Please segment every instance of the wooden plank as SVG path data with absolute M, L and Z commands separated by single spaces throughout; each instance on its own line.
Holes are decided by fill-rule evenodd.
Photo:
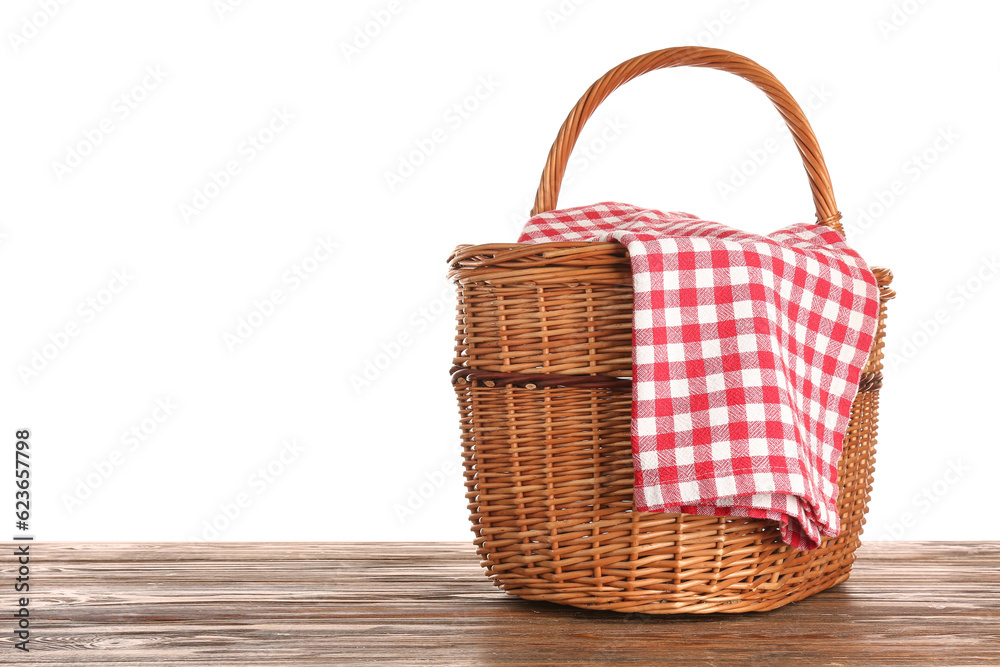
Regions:
M 41 542 L 31 544 L 31 653 L 12 649 L 15 561 L 10 555 L 1 562 L 0 664 L 49 665 L 80 664 L 149 664 L 199 665 L 275 663 L 309 665 L 378 662 L 465 664 L 519 664 L 644 663 L 708 665 L 744 662 L 775 664 L 1000 664 L 1000 543 L 874 543 L 863 546 L 851 580 L 817 596 L 772 612 L 740 615 L 662 616 L 589 611 L 508 597 L 485 580 L 471 545 L 450 543 L 201 543 L 90 544 Z

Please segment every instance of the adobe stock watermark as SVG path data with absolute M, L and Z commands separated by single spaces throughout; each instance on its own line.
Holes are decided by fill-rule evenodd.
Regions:
M 893 521 L 889 523 L 879 540 L 898 540 L 904 537 L 909 529 L 915 527 L 919 522 L 920 517 L 926 515 L 936 506 L 962 481 L 973 468 L 957 459 L 947 461 L 948 466 L 944 473 L 930 483 L 922 487 L 912 496 L 909 510 L 903 512 Z
M 355 26 L 350 36 L 340 42 L 339 48 L 346 62 L 351 63 L 380 38 L 407 6 L 413 4 L 413 0 L 389 0 L 383 5 L 370 11 L 368 15 L 362 22 Z
M 363 359 L 360 369 L 350 375 L 348 380 L 358 397 L 379 379 L 431 325 L 442 317 L 452 317 L 454 305 L 454 287 L 447 282 L 437 297 L 413 310 L 406 321 L 406 325 L 395 335 L 380 342 L 376 350 Z
M 340 246 L 328 234 L 317 237 L 314 244 L 304 256 L 290 265 L 281 275 L 279 284 L 271 289 L 263 296 L 253 301 L 248 314 L 240 317 L 232 329 L 224 332 L 223 341 L 231 354 L 245 343 L 288 301 L 288 297 L 296 292 L 332 258 Z
M 716 179 L 716 189 L 723 203 L 744 188 L 771 160 L 784 146 L 791 144 L 791 133 L 783 119 L 778 119 L 774 125 L 774 133 L 744 152 L 746 157 L 732 167 L 727 177 Z M 834 97 L 834 93 L 824 84 L 810 85 L 808 94 L 800 97 L 803 111 L 809 120 Z
M 624 122 L 619 115 L 608 119 L 591 135 L 585 140 L 577 142 L 569 161 L 567 172 L 562 181 L 562 185 L 572 185 L 577 177 L 584 173 L 620 139 L 629 125 Z
M 111 277 L 104 286 L 78 303 L 73 316 L 62 325 L 48 334 L 40 345 L 28 352 L 27 359 L 16 367 L 16 372 L 24 385 L 28 385 L 55 362 L 86 329 L 103 313 L 107 310 L 132 283 L 134 278 L 126 267 L 111 271 Z
M 442 115 L 442 123 L 424 135 L 413 141 L 413 147 L 397 155 L 396 168 L 384 171 L 383 177 L 390 192 L 394 192 L 436 153 L 440 146 L 446 143 L 452 134 L 457 131 L 480 109 L 483 104 L 493 96 L 501 84 L 493 75 L 483 75 L 478 78 L 476 85 L 464 96 L 445 110 Z
M 110 136 L 126 120 L 149 98 L 151 93 L 159 88 L 169 75 L 158 65 L 148 65 L 144 70 L 138 81 L 113 99 L 106 114 L 97 122 L 81 131 L 81 137 L 67 144 L 60 159 L 53 160 L 51 166 L 57 182 L 61 183 L 87 160 Z
M 285 132 L 297 116 L 285 106 L 273 108 L 271 115 L 260 128 L 248 135 L 238 144 L 235 155 L 224 161 L 218 169 L 210 170 L 200 185 L 194 187 L 191 200 L 181 202 L 177 207 L 183 222 L 190 224 L 193 219 L 205 212 L 218 197 L 229 188 L 237 177 L 244 172 L 245 167 L 254 161 L 264 151 L 268 149 L 281 134 Z
M 72 492 L 64 492 L 61 497 L 66 512 L 72 514 L 79 509 L 103 486 L 118 472 L 127 461 L 130 455 L 136 452 L 147 443 L 176 412 L 180 406 L 169 397 L 155 399 L 153 408 L 148 415 L 121 433 L 119 440 L 120 448 L 115 448 L 106 456 L 91 464 L 92 470 L 76 478 Z
M 684 44 L 706 47 L 712 46 L 727 31 L 730 26 L 734 25 L 743 14 L 752 7 L 753 0 L 731 0 L 732 8 L 723 8 L 715 14 L 702 20 L 700 28 L 694 33 L 688 35 Z
M 544 16 L 551 30 L 555 31 L 575 16 L 578 10 L 588 2 L 588 0 L 560 0 L 545 10 Z
M 892 209 L 909 191 L 910 186 L 921 180 L 933 167 L 957 142 L 962 137 L 949 125 L 937 128 L 933 139 L 926 145 L 908 157 L 900 166 L 899 174 L 883 187 L 875 190 L 867 203 L 861 205 L 850 219 L 845 220 L 845 231 L 850 238 L 855 239 L 870 229 Z
M 296 438 L 292 437 L 283 441 L 277 454 L 256 468 L 247 478 L 242 488 L 230 497 L 217 505 L 217 510 L 214 515 L 203 521 L 198 534 L 190 536 L 189 541 L 201 542 L 217 540 L 237 522 L 252 506 L 255 500 L 267 492 L 306 451 L 305 446 L 299 443 Z
M 619 115 L 606 120 L 591 132 L 584 128 L 587 138 L 579 140 L 574 148 L 562 183 L 563 187 L 572 185 L 580 174 L 584 173 L 608 151 L 625 133 L 629 126 Z M 513 232 L 519 235 L 530 216 L 531 211 L 534 205 L 534 195 L 526 199 L 519 209 L 510 213 L 508 218 Z
M 61 12 L 63 7 L 69 4 L 70 0 L 36 0 L 37 9 L 21 17 L 17 28 L 9 31 L 7 36 L 13 52 L 17 54 L 43 31 Z
M 246 4 L 246 0 L 212 0 L 212 8 L 219 20 L 224 21 L 231 14 Z
M 891 38 L 910 22 L 930 0 L 905 0 L 901 2 L 894 2 L 891 6 L 888 13 L 879 18 L 876 22 L 876 27 L 885 42 Z
M 981 258 L 975 270 L 946 294 L 945 306 L 937 307 L 929 318 L 919 320 L 915 331 L 903 337 L 901 342 L 895 344 L 892 350 L 885 350 L 884 363 L 894 371 L 901 369 L 918 356 L 921 350 L 927 347 L 953 319 L 956 314 L 968 306 L 988 285 L 1000 272 L 1000 263 L 996 253 L 990 256 Z
M 404 525 L 423 507 L 425 503 L 436 495 L 450 478 L 463 473 L 463 466 L 461 462 L 461 448 L 458 453 L 444 461 L 436 468 L 424 474 L 421 479 L 406 489 L 403 501 L 394 503 L 393 509 L 400 525 Z

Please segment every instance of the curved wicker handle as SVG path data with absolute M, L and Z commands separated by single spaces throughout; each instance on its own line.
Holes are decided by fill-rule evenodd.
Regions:
M 843 234 L 843 229 L 839 222 L 841 215 L 837 208 L 826 164 L 811 127 L 802 110 L 788 91 L 769 71 L 747 58 L 725 50 L 697 47 L 677 47 L 649 53 L 629 60 L 612 69 L 593 84 L 581 98 L 565 120 L 549 153 L 531 215 L 556 208 L 561 184 L 569 158 L 584 125 L 599 105 L 617 88 L 640 75 L 658 69 L 683 66 L 704 67 L 725 71 L 739 76 L 752 83 L 768 96 L 787 124 L 801 156 L 810 181 L 818 222 Z

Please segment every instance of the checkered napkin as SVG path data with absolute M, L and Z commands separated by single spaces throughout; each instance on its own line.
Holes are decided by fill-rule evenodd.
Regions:
M 800 550 L 814 550 L 822 537 L 839 534 L 837 464 L 860 376 L 874 339 L 879 305 L 877 282 L 865 263 L 834 230 L 814 224 L 795 224 L 766 236 L 754 235 L 683 213 L 664 213 L 613 203 L 547 212 L 529 219 L 518 242 L 581 241 L 617 241 L 627 246 L 634 275 L 632 443 L 635 473 L 634 498 L 636 511 L 751 517 L 780 521 L 782 540 Z

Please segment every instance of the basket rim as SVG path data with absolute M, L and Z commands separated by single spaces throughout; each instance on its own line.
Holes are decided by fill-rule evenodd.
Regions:
M 549 260 L 583 254 L 611 254 L 622 257 L 628 257 L 628 252 L 624 245 L 618 242 L 598 241 L 559 241 L 555 242 L 523 243 L 459 244 L 448 258 L 448 263 L 456 268 L 482 266 L 496 262 L 498 257 L 503 261 L 510 261 L 515 259 L 536 257 Z M 494 262 L 486 262 L 486 258 L 493 258 Z
M 591 265 L 598 264 L 615 264 L 624 260 L 628 261 L 630 256 L 625 245 L 617 242 L 595 241 L 558 241 L 560 242 L 463 244 L 457 246 L 447 260 L 450 267 L 449 277 L 455 278 L 465 270 L 488 268 L 521 268 L 533 264 Z M 886 290 L 893 280 L 893 271 L 884 267 L 869 265 L 878 285 L 882 289 L 881 300 L 888 300 L 895 296 L 894 290 Z

